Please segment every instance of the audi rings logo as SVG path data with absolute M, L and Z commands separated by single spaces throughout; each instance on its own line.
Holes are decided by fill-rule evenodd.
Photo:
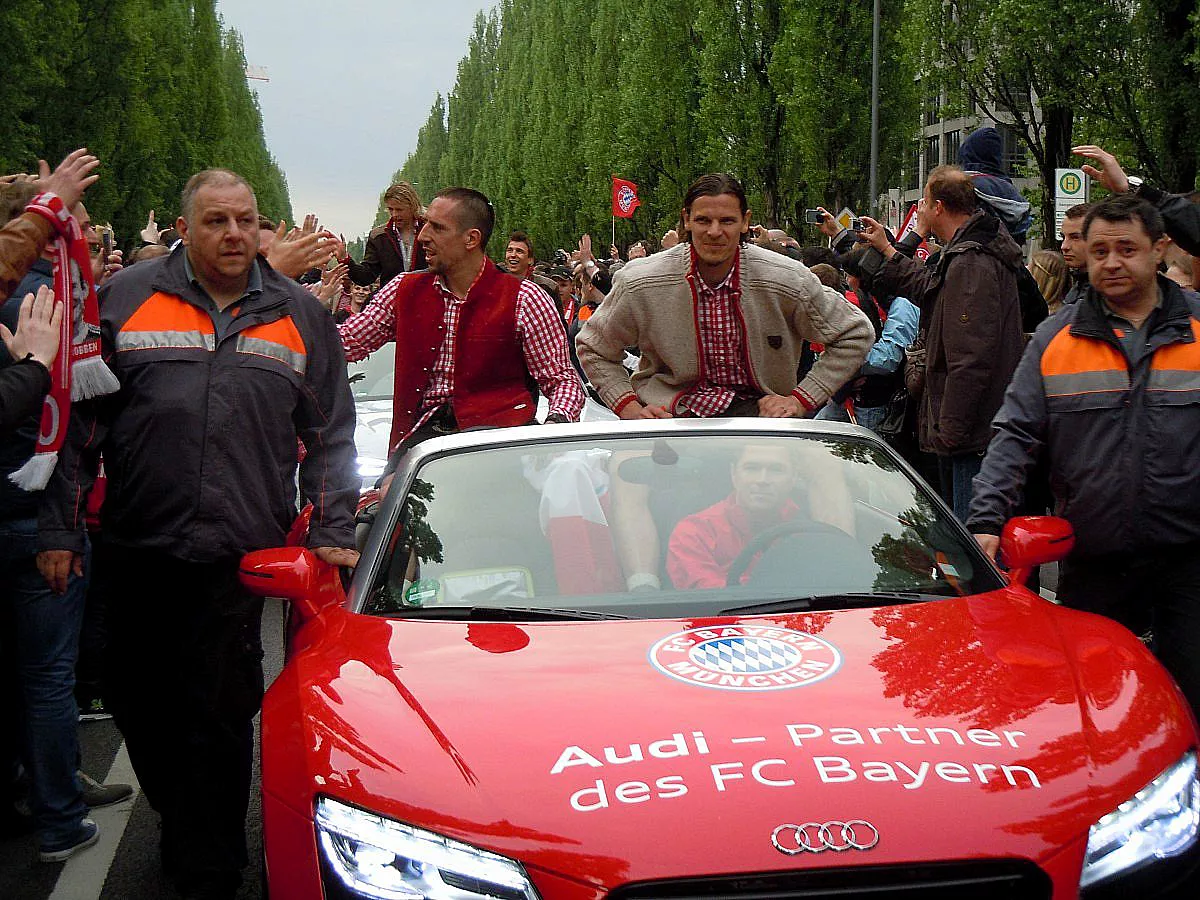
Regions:
M 853 849 L 863 851 L 872 849 L 879 841 L 879 833 L 873 825 L 863 820 L 833 821 L 822 823 L 809 822 L 798 825 L 789 823 L 778 826 L 771 834 L 771 842 L 776 849 L 785 854 L 793 856 L 807 852 L 818 853 L 828 850 L 839 852 Z

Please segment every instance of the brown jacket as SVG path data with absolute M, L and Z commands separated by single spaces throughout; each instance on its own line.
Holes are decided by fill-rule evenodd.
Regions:
M 1023 263 L 1021 251 L 998 219 L 979 210 L 960 228 L 932 268 L 900 254 L 890 257 L 875 276 L 869 288 L 877 292 L 905 297 L 922 309 L 922 322 L 927 327 L 925 387 L 919 407 L 918 436 L 922 450 L 946 456 L 985 450 L 992 435 L 992 420 L 1001 404 L 1024 347 L 1016 274 Z
M 358 263 L 350 259 L 347 263 L 351 280 L 361 286 L 371 285 L 378 277 L 381 287 L 403 272 L 421 270 L 427 267 L 423 247 L 416 239 L 424 223 L 420 218 L 414 222 L 414 239 L 410 254 L 410 265 L 406 270 L 401 252 L 387 222 L 373 229 L 367 239 L 362 262 Z
M 7 299 L 40 255 L 47 242 L 54 237 L 54 227 L 47 219 L 35 213 L 26 212 L 7 223 L 0 231 L 0 303 Z

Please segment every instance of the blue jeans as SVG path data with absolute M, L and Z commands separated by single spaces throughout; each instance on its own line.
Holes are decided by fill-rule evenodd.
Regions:
M 74 695 L 75 673 L 87 580 L 72 575 L 66 595 L 54 595 L 36 567 L 37 525 L 35 520 L 0 521 L 0 609 L 5 623 L 0 628 L 4 658 L 17 683 L 21 734 L 21 754 L 31 782 L 31 803 L 42 845 L 57 844 L 75 835 L 86 812 L 76 775 L 78 760 L 78 712 Z
M 951 507 L 956 517 L 963 523 L 967 521 L 972 495 L 972 481 L 981 469 L 983 453 L 963 453 L 965 454 L 937 456 L 941 496 Z
M 873 431 L 886 418 L 887 406 L 878 407 L 855 407 L 855 414 L 857 424 Z M 819 420 L 844 422 L 849 423 L 850 419 L 843 405 L 830 402 L 825 405 L 814 418 Z

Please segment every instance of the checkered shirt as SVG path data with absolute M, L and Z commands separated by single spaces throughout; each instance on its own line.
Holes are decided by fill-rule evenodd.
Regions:
M 701 378 L 680 400 L 678 405 L 699 417 L 720 416 L 736 399 L 762 394 L 755 388 L 747 365 L 746 338 L 742 319 L 735 307 L 740 299 L 740 252 L 726 280 L 715 288 L 710 287 L 697 272 L 694 249 L 689 277 L 694 287 L 701 354 Z
M 571 421 L 577 421 L 585 401 L 583 386 L 570 362 L 562 322 L 554 303 L 542 289 L 532 282 L 524 281 L 517 292 L 515 338 L 521 346 L 527 369 L 548 399 L 550 413 L 559 413 Z M 395 337 L 395 295 L 405 274 L 400 274 L 381 289 L 366 308 L 337 327 L 347 359 L 353 361 L 362 359 Z M 435 282 L 445 302 L 444 311 L 445 336 L 434 363 L 422 398 L 420 424 L 454 395 L 454 363 L 461 311 L 490 261 L 485 260 L 465 298 L 456 298 L 439 275 Z

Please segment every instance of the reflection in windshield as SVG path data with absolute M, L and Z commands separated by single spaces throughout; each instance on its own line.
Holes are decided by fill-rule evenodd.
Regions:
M 393 396 L 395 356 L 395 342 L 388 342 L 365 359 L 348 364 L 347 371 L 353 396 L 356 401 L 373 400 L 391 400 Z
M 549 443 L 468 451 L 426 461 L 408 492 L 390 558 L 368 598 L 365 611 L 388 616 L 426 606 L 579 608 L 624 615 L 699 615 L 756 601 L 843 593 L 908 592 L 950 597 L 1000 586 L 963 534 L 881 449 L 862 439 L 759 435 L 739 437 L 704 435 Z

